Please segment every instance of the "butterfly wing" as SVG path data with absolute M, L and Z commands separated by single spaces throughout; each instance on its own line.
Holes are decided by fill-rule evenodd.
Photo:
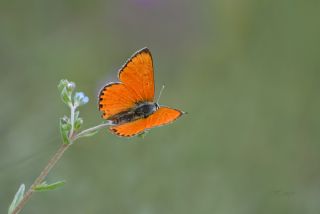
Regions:
M 104 119 L 108 119 L 111 116 L 127 110 L 131 108 L 134 104 L 136 100 L 136 98 L 132 91 L 127 88 L 121 83 L 111 83 L 107 85 L 101 90 L 99 97 L 99 110 L 103 112 L 102 116 Z
M 152 58 L 150 51 L 146 47 L 133 55 L 125 64 L 119 71 L 118 77 L 121 82 L 117 83 L 111 83 L 107 85 L 100 91 L 99 100 L 99 110 L 103 112 L 102 118 L 107 119 L 112 116 L 121 112 L 127 111 L 139 103 L 149 101 L 153 101 L 154 97 L 154 76 Z
M 159 126 L 165 125 L 170 123 L 174 121 L 184 114 L 185 113 L 177 109 L 170 108 L 165 106 L 161 106 L 160 108 L 148 117 L 146 118 L 147 122 L 147 129 L 153 128 Z
M 110 127 L 109 130 L 115 134 L 119 136 L 126 137 L 131 137 L 143 132 L 146 129 L 147 125 L 147 119 L 143 118 L 131 122 L 125 123 L 121 125 L 115 126 Z
M 154 73 L 152 57 L 151 53 L 146 47 L 133 55 L 128 61 L 122 68 L 119 73 L 119 79 L 124 85 L 135 93 L 138 99 L 137 101 L 144 102 L 148 102 L 146 101 L 152 102 L 154 99 L 154 93 L 155 89 L 154 80 Z
M 116 126 L 113 126 L 109 128 L 111 132 L 115 133 L 117 135 L 125 137 L 131 137 L 141 133 L 146 130 L 149 129 L 159 126 L 165 125 L 170 123 L 179 118 L 183 113 L 182 111 L 175 109 L 174 109 L 167 107 L 161 106 L 159 109 L 152 114 L 146 118 L 142 118 L 135 121 Z

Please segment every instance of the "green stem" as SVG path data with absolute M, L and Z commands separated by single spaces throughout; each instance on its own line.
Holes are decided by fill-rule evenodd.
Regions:
M 74 129 L 74 115 L 76 107 L 72 105 L 70 105 L 70 112 L 71 110 L 70 114 L 71 112 L 70 118 L 71 128 L 69 134 L 69 139 L 71 139 L 73 135 Z
M 107 121 L 109 122 L 105 123 L 92 127 L 82 131 L 79 133 L 74 135 L 71 140 L 74 141 L 80 138 L 85 136 L 89 133 L 91 133 L 105 127 L 107 127 L 111 125 L 112 125 L 112 121 Z
M 22 199 L 13 211 L 12 214 L 17 214 L 20 212 L 27 202 L 31 197 L 35 190 L 34 189 L 34 188 L 42 183 L 51 170 L 60 159 L 64 153 L 69 147 L 72 144 L 62 144 L 58 150 L 49 161 L 48 163 L 34 182 L 28 190 L 24 195 Z

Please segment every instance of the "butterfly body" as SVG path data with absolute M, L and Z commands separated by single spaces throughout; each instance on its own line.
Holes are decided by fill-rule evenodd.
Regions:
M 132 122 L 139 119 L 146 118 L 150 115 L 154 113 L 159 107 L 157 103 L 145 102 L 142 103 L 137 105 L 133 108 L 123 112 L 121 112 L 106 119 L 112 121 L 112 124 L 116 125 L 120 125 L 125 123 Z
M 119 136 L 127 137 L 131 137 L 142 133 L 149 129 L 159 126 L 165 125 L 179 118 L 184 112 L 180 111 L 180 110 L 158 105 L 154 100 L 154 93 L 155 89 L 153 63 L 151 53 L 148 48 L 143 48 L 135 53 L 125 64 L 120 70 L 118 74 L 119 82 L 107 84 L 100 92 L 99 99 L 99 110 L 103 112 L 102 117 L 107 120 L 112 121 L 112 125 L 109 129 L 111 132 Z

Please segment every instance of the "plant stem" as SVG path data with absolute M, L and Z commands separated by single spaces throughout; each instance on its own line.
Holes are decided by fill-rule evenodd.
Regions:
M 12 214 L 18 214 L 22 209 L 35 191 L 34 188 L 42 183 L 51 170 L 60 159 L 66 150 L 71 146 L 74 141 L 81 137 L 85 136 L 89 133 L 91 133 L 105 127 L 112 125 L 112 121 L 107 121 L 107 122 L 87 129 L 77 134 L 74 134 L 72 129 L 71 128 L 70 135 L 70 143 L 68 144 L 62 144 L 58 150 L 49 161 L 48 163 L 25 194 L 24 195 L 22 199 L 13 211 Z M 71 112 L 71 119 L 73 122 L 74 118 L 74 110 L 72 107 Z
M 91 133 L 105 127 L 112 125 L 112 121 L 106 121 L 108 122 L 92 127 L 82 131 L 77 134 L 76 134 L 72 137 L 72 141 L 74 141 L 81 137 L 85 136 L 86 134 Z
M 70 114 L 71 113 L 70 117 L 71 129 L 69 133 L 69 138 L 70 140 L 72 136 L 74 131 L 74 115 L 76 107 L 75 108 L 72 104 L 70 107 L 70 112 L 71 110 Z
M 18 214 L 22 209 L 35 191 L 34 188 L 43 182 L 44 180 L 51 170 L 59 160 L 67 149 L 71 146 L 71 142 L 70 144 L 62 144 L 58 150 L 49 161 L 48 163 L 34 182 L 25 194 L 22 199 L 13 211 L 12 214 Z

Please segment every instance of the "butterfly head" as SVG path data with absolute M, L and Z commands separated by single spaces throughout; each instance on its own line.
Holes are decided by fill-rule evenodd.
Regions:
M 155 109 L 156 110 L 158 110 L 160 107 L 158 103 L 154 103 Z

